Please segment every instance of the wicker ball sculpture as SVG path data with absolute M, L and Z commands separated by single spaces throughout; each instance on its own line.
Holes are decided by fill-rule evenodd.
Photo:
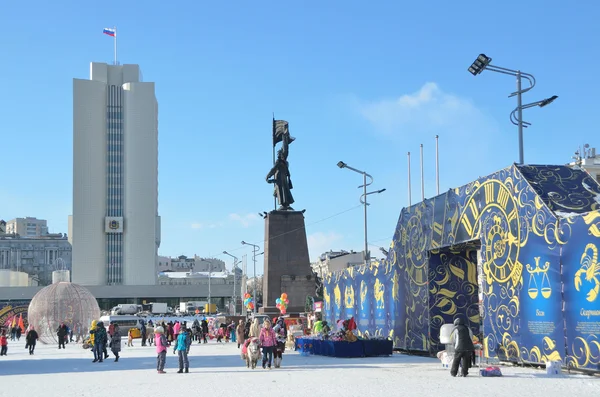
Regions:
M 60 282 L 48 286 L 39 291 L 33 298 L 29 306 L 28 313 L 29 324 L 33 325 L 37 331 L 41 342 L 47 344 L 58 343 L 57 328 L 64 323 L 73 331 L 74 338 L 81 340 L 87 333 L 92 320 L 98 320 L 100 316 L 100 309 L 94 296 L 84 287 L 68 282 Z

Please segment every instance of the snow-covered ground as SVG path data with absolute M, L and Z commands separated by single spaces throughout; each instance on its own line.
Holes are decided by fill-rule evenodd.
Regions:
M 468 378 L 451 378 L 447 369 L 442 368 L 439 360 L 398 354 L 391 357 L 352 359 L 339 359 L 316 356 L 304 357 L 294 352 L 285 351 L 282 369 L 247 369 L 239 356 L 239 351 L 234 344 L 218 344 L 212 341 L 205 345 L 193 344 L 190 354 L 191 374 L 177 374 L 177 360 L 171 349 L 167 355 L 166 375 L 156 374 L 155 347 L 140 347 L 140 341 L 136 339 L 134 348 L 123 347 L 120 361 L 115 363 L 112 356 L 102 363 L 92 363 L 92 353 L 70 342 L 65 350 L 58 350 L 56 346 L 38 344 L 35 356 L 29 356 L 22 337 L 20 342 L 9 342 L 8 357 L 0 357 L 0 396 L 30 396 L 59 397 L 113 395 L 123 396 L 184 395 L 189 396 L 196 395 L 243 396 L 247 397 L 276 395 L 303 396 L 426 396 L 430 397 L 471 396 L 597 396 L 600 392 L 600 378 L 583 375 L 567 375 L 556 378 L 546 377 L 545 371 L 503 366 L 504 378 L 479 378 L 474 367 Z

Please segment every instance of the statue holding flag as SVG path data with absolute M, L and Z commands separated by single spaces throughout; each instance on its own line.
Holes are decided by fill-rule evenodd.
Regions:
M 289 144 L 293 142 L 295 138 L 291 137 L 289 133 L 289 126 L 287 121 L 273 119 L 273 148 L 274 152 L 276 144 L 282 141 L 282 147 L 278 150 L 276 159 L 274 159 L 274 164 L 266 178 L 266 182 L 274 184 L 274 195 L 277 199 L 280 206 L 278 210 L 283 211 L 293 210 L 290 205 L 294 203 L 294 200 L 291 191 L 293 187 L 289 170 L 289 164 L 287 160 L 289 152 Z

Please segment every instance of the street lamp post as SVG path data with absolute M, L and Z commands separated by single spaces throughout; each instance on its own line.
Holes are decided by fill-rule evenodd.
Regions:
M 205 260 L 203 261 L 209 264 L 209 268 L 208 291 L 208 297 L 209 311 L 210 313 L 211 305 L 211 281 L 212 263 L 210 262 Z
M 535 77 L 530 74 L 519 71 L 496 66 L 491 64 L 492 59 L 484 54 L 480 54 L 467 70 L 474 76 L 481 74 L 485 70 L 515 76 L 516 80 L 517 90 L 509 95 L 509 97 L 517 96 L 517 106 L 510 116 L 512 123 L 518 126 L 519 156 L 519 164 L 524 164 L 523 128 L 531 124 L 523 121 L 522 114 L 522 110 L 536 105 L 542 107 L 547 105 L 554 101 L 558 96 L 554 96 L 532 104 L 522 105 L 522 94 L 532 89 L 536 83 Z M 522 79 L 526 79 L 529 83 L 529 87 L 522 89 Z M 516 111 L 517 115 L 513 115 Z
M 253 290 L 254 306 L 253 313 L 256 314 L 257 310 L 257 306 L 256 285 L 256 252 L 260 246 L 249 243 L 242 241 L 241 244 L 244 245 L 248 245 L 253 247 L 253 263 L 254 281 Z
M 235 256 L 231 254 L 226 251 L 223 251 L 223 254 L 227 255 L 233 258 L 234 260 L 233 268 L 234 276 L 234 282 L 233 297 L 232 297 L 234 304 L 234 311 L 233 315 L 235 316 L 237 313 L 237 302 L 236 295 L 237 281 L 236 283 L 237 275 L 237 268 L 238 258 Z
M 339 161 L 336 165 L 340 168 L 346 168 L 353 171 L 363 175 L 363 184 L 357 188 L 363 188 L 363 193 L 360 198 L 360 202 L 364 207 L 364 256 L 365 264 L 369 264 L 370 257 L 368 249 L 367 226 L 367 207 L 369 204 L 367 201 L 367 195 L 374 194 L 378 194 L 383 192 L 387 189 L 383 189 L 367 193 L 367 187 L 373 183 L 373 177 L 367 173 L 354 168 L 349 166 L 345 163 L 343 161 Z M 371 178 L 368 184 L 367 182 L 367 177 Z

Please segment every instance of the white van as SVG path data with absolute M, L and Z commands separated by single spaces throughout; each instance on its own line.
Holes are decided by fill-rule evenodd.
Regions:
M 137 316 L 131 315 L 112 315 L 108 316 L 103 316 L 97 321 L 102 321 L 107 331 L 111 322 L 118 324 L 119 328 L 119 332 L 122 337 L 127 337 L 130 328 L 136 328 L 141 329 L 143 319 Z

